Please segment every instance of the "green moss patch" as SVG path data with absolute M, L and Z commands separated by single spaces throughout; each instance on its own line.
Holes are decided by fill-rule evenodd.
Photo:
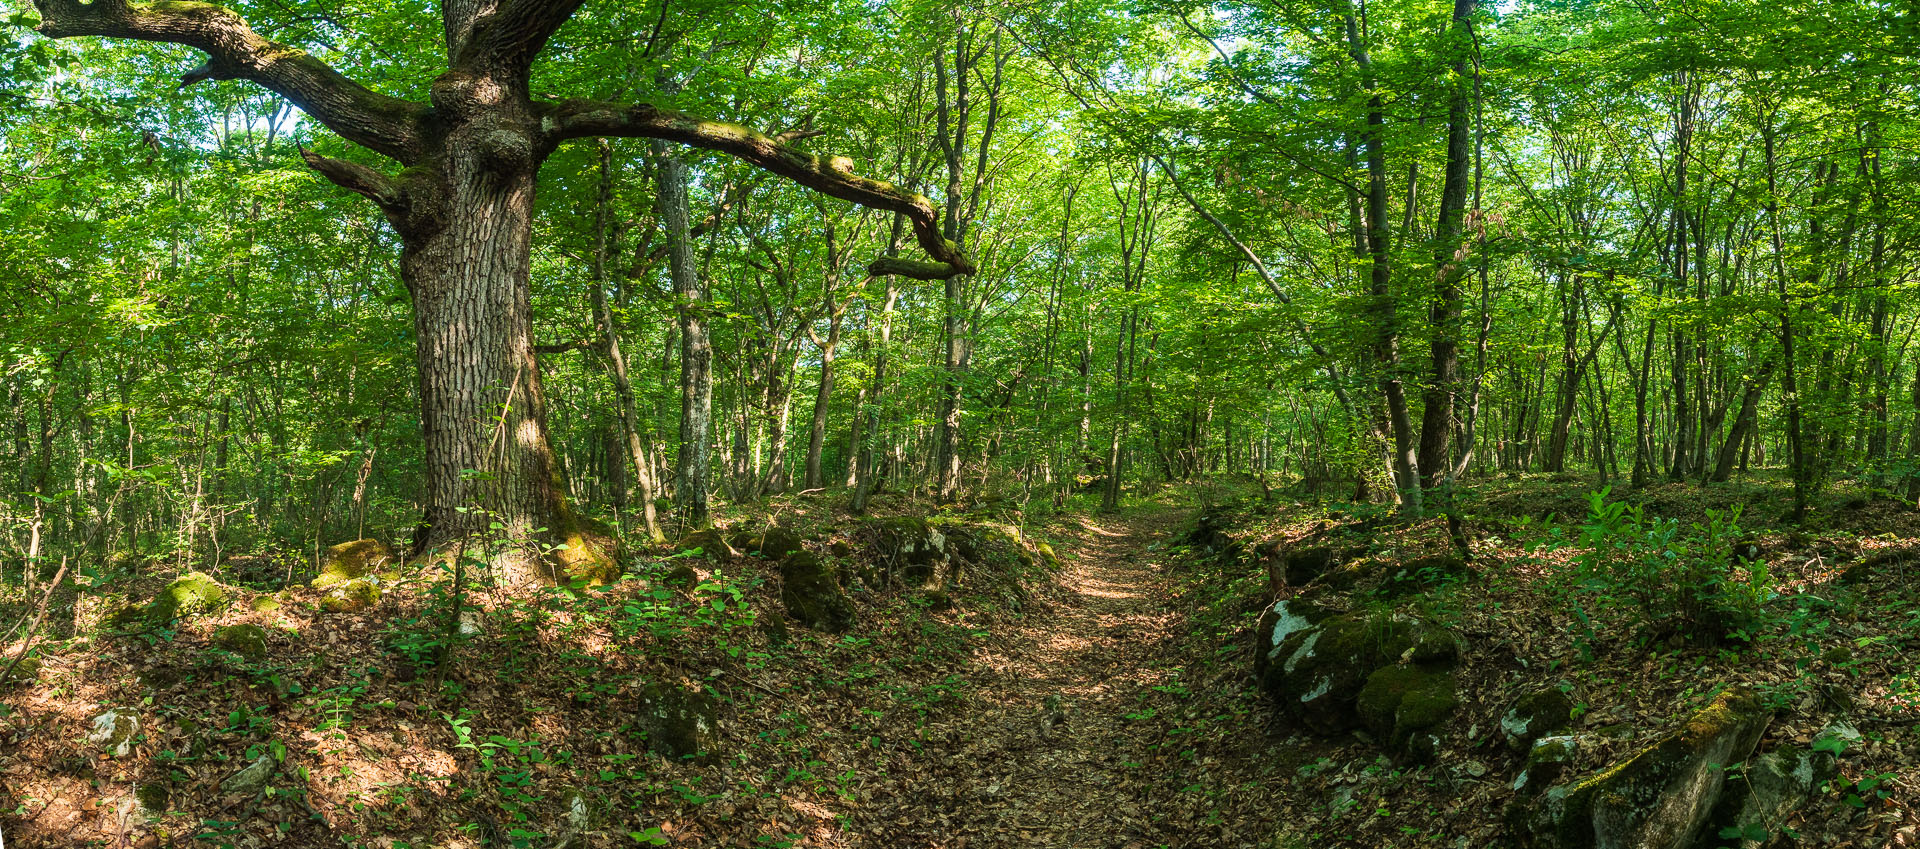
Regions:
M 841 633 L 851 627 L 855 620 L 853 605 L 841 590 L 836 573 L 832 566 L 811 553 L 802 551 L 786 558 L 781 565 L 782 584 L 781 598 L 788 615 L 806 627 L 830 633 Z
M 249 624 L 241 624 L 218 628 L 213 633 L 212 642 L 215 646 L 252 660 L 262 660 L 267 654 L 266 632 L 260 626 Z
M 224 606 L 227 598 L 224 588 L 210 576 L 197 572 L 189 572 L 177 578 L 161 591 L 145 610 L 145 618 L 150 625 L 162 625 L 178 619 L 214 612 Z
M 365 576 L 396 562 L 397 558 L 392 548 L 382 541 L 371 539 L 359 539 L 334 545 L 326 549 L 320 560 L 318 574 L 310 584 L 316 588 L 324 588 Z

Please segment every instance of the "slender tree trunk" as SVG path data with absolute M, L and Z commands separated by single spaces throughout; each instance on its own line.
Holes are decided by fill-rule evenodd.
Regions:
M 1911 400 L 1914 411 L 1909 427 L 1907 445 L 1907 452 L 1910 463 L 1920 464 L 1920 362 L 1916 362 L 1914 378 L 1911 387 Z M 1920 472 L 1909 471 L 1905 491 L 1907 502 L 1920 502 Z
M 1806 455 L 1796 347 L 1797 336 L 1793 318 L 1796 309 L 1785 262 L 1785 250 L 1779 212 L 1774 114 L 1769 111 L 1763 119 L 1762 132 L 1768 193 L 1767 209 L 1778 300 L 1778 318 L 1783 364 L 1782 383 L 1788 415 L 1787 437 L 1794 491 L 1794 503 L 1789 520 L 1797 522 L 1804 519 L 1809 509 L 1812 484 Z
M 834 382 L 834 359 L 840 341 L 841 325 L 841 312 L 830 297 L 828 305 L 829 320 L 828 334 L 824 341 L 817 340 L 821 361 L 806 458 L 804 489 L 816 489 L 824 486 L 822 459 Z M 829 292 L 834 284 L 829 280 Z
M 669 273 L 674 291 L 680 342 L 682 408 L 680 424 L 680 445 L 676 465 L 675 499 L 684 524 L 697 529 L 709 524 L 710 459 L 712 446 L 713 354 L 706 312 L 709 298 L 694 261 L 688 197 L 689 174 L 684 161 L 669 151 L 664 143 L 655 142 L 652 150 L 660 159 L 658 205 L 668 244 Z
M 619 335 L 613 323 L 606 292 L 612 191 L 611 146 L 605 139 L 599 141 L 600 184 L 596 215 L 596 244 L 591 295 L 595 325 L 601 336 L 601 348 L 608 361 L 616 393 L 616 403 L 627 462 L 632 464 L 641 505 L 643 531 L 647 541 L 656 543 L 664 541 L 657 514 L 656 500 L 658 496 L 646 441 L 642 436 L 637 405 L 630 378 L 627 362 L 619 343 Z
M 885 298 L 882 305 L 878 341 L 874 348 L 874 374 L 871 393 L 866 406 L 866 435 L 862 443 L 857 462 L 857 479 L 850 509 L 856 515 L 864 514 L 877 484 L 880 458 L 876 456 L 876 448 L 881 442 L 880 414 L 888 375 L 889 354 L 891 343 L 893 313 L 900 295 L 897 278 L 887 277 Z M 896 219 L 894 234 L 895 242 L 899 235 L 899 225 Z
M 1436 230 L 1435 255 L 1435 298 L 1430 310 L 1432 381 L 1425 391 L 1418 466 L 1425 471 L 1424 487 L 1436 487 L 1452 468 L 1449 454 L 1458 381 L 1460 324 L 1462 315 L 1461 282 L 1470 246 L 1463 241 L 1465 213 L 1471 176 L 1471 109 L 1474 91 L 1469 85 L 1470 40 L 1468 34 L 1477 0 L 1454 0 L 1452 45 L 1458 54 L 1452 66 L 1454 90 L 1450 99 L 1444 179 Z
M 1717 455 L 1711 478 L 1715 482 L 1723 482 L 1730 479 L 1733 469 L 1743 447 L 1756 429 L 1758 405 L 1774 368 L 1774 360 L 1770 357 L 1763 362 L 1759 371 L 1747 380 L 1742 393 L 1739 407 L 1732 425 Z

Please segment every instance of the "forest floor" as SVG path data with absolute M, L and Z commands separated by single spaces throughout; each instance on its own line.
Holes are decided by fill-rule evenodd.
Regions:
M 438 668 L 419 646 L 442 629 L 446 582 L 426 574 L 394 586 L 367 612 L 324 613 L 316 593 L 242 557 L 217 572 L 234 597 L 225 611 L 136 636 L 91 635 L 44 644 L 37 680 L 0 693 L 0 831 L 9 846 L 336 846 L 417 849 L 691 846 L 1155 849 L 1159 847 L 1473 847 L 1502 845 L 1518 759 L 1492 729 L 1516 692 L 1556 684 L 1579 698 L 1582 726 L 1607 739 L 1580 768 L 1600 767 L 1657 737 L 1721 683 L 1769 687 L 1783 702 L 1762 749 L 1806 739 L 1845 713 L 1866 732 L 1821 810 L 1798 820 L 1807 846 L 1918 846 L 1915 650 L 1920 588 L 1901 564 L 1850 589 L 1832 582 L 1841 564 L 1920 542 L 1920 513 L 1869 503 L 1823 531 L 1756 531 L 1789 598 L 1824 598 L 1816 622 L 1800 615 L 1744 650 L 1645 639 L 1595 606 L 1590 620 L 1567 583 L 1566 515 L 1580 508 L 1576 487 L 1552 482 L 1490 490 L 1473 503 L 1477 579 L 1399 604 L 1444 619 L 1467 641 L 1459 709 L 1432 764 L 1390 758 L 1366 735 L 1315 736 L 1276 709 L 1252 684 L 1250 624 L 1274 595 L 1262 565 L 1189 548 L 1196 505 L 1168 491 L 1120 514 L 1065 513 L 1015 527 L 1003 516 L 957 515 L 951 521 L 995 523 L 1052 544 L 1060 564 L 962 580 L 949 607 L 905 591 L 850 588 L 861 621 L 844 635 L 815 633 L 783 622 L 778 572 L 753 556 L 697 562 L 698 587 L 669 592 L 660 578 L 682 558 L 651 558 L 606 591 L 519 596 L 492 589 L 472 596 L 481 626 Z M 1245 550 L 1351 533 L 1383 564 L 1447 549 L 1444 522 L 1386 526 L 1366 506 L 1246 499 L 1221 512 Z M 709 758 L 676 761 L 649 752 L 635 698 L 651 682 L 703 691 L 718 702 Z M 829 500 L 795 498 L 727 517 L 735 527 L 792 526 L 822 552 L 864 542 Z M 120 757 L 87 740 L 92 718 L 111 707 L 138 715 L 141 725 Z M 266 653 L 243 658 L 215 643 L 219 627 L 263 626 Z M 263 758 L 274 765 L 264 788 L 234 793 L 228 780 Z M 1679 488 L 1647 495 L 1673 512 L 1706 509 Z M 164 578 L 130 578 L 120 592 L 138 599 Z M 893 498 L 881 512 L 920 515 L 927 505 Z M 81 619 L 102 621 L 114 603 L 91 597 Z M 1713 498 L 1768 500 L 1778 493 L 1718 491 Z M 1378 608 L 1384 602 L 1357 592 L 1351 605 Z M 1827 703 L 1850 692 L 1847 711 Z

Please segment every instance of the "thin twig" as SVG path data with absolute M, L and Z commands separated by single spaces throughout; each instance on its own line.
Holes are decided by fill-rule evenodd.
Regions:
M 68 567 L 67 557 L 63 557 L 60 566 L 38 605 L 32 621 L 23 637 L 23 647 L 17 656 L 0 673 L 0 682 L 8 681 L 15 669 L 27 656 L 31 651 L 34 635 L 42 621 L 53 593 L 61 584 Z

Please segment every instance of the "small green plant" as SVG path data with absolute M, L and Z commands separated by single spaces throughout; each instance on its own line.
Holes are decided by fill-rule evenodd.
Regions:
M 1840 787 L 1843 800 L 1846 804 L 1857 809 L 1876 807 L 1885 802 L 1892 794 L 1888 784 L 1895 776 L 1890 772 L 1881 772 L 1872 774 L 1850 782 L 1844 782 Z
M 1588 550 L 1578 557 L 1580 586 L 1609 605 L 1627 607 L 1648 623 L 1669 622 L 1709 643 L 1725 640 L 1752 642 L 1771 621 L 1764 606 L 1773 598 L 1775 580 L 1764 561 L 1747 559 L 1736 554 L 1741 509 L 1706 511 L 1707 521 L 1683 527 L 1677 520 L 1649 518 L 1640 506 L 1608 500 L 1609 490 L 1604 488 L 1588 495 L 1590 509 L 1579 540 Z

